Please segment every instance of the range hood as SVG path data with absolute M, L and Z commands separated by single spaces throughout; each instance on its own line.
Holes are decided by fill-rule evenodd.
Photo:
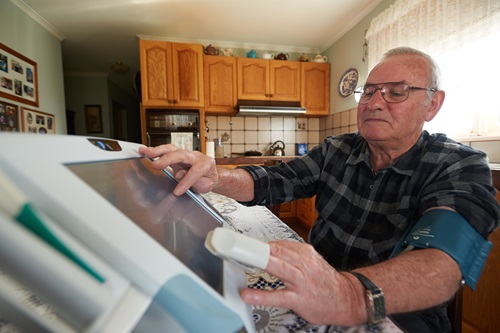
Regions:
M 287 102 L 255 101 L 239 100 L 238 103 L 238 111 L 237 116 L 298 116 L 306 114 L 306 108 L 301 106 L 299 102 Z

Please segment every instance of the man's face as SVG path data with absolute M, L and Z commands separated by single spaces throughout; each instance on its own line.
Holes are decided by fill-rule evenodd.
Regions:
M 425 121 L 430 121 L 436 113 L 430 111 L 432 104 L 425 90 L 410 90 L 409 96 L 405 101 L 397 103 L 389 103 L 384 100 L 379 89 L 377 90 L 368 104 L 359 104 L 357 111 L 358 128 L 360 133 L 369 143 L 413 145 L 421 133 Z M 390 82 L 403 82 L 410 86 L 427 87 L 429 69 L 424 60 L 415 56 L 405 55 L 400 55 L 391 57 L 377 65 L 370 73 L 365 84 L 376 84 Z

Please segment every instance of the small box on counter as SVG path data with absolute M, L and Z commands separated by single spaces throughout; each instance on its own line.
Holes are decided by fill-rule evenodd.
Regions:
M 302 156 L 306 154 L 307 152 L 307 143 L 297 143 L 296 146 L 296 152 L 298 156 Z

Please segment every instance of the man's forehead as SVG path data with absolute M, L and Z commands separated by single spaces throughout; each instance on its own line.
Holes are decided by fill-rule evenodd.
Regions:
M 406 55 L 399 55 L 397 56 L 393 56 L 386 59 L 375 66 L 369 74 L 366 83 L 369 84 L 384 82 L 398 82 L 413 83 L 421 81 L 425 83 L 428 73 L 428 68 L 423 60 L 418 57 Z

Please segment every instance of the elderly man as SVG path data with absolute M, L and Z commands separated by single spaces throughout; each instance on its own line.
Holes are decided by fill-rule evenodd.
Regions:
M 451 330 L 444 307 L 464 281 L 474 285 L 485 258 L 472 249 L 479 247 L 488 248 L 486 238 L 499 223 L 500 211 L 491 182 L 491 175 L 485 154 L 456 142 L 441 134 L 430 134 L 423 130 L 424 123 L 433 119 L 443 104 L 445 93 L 439 89 L 439 68 L 428 55 L 410 48 L 398 48 L 389 51 L 370 73 L 364 86 L 357 89 L 359 132 L 330 137 L 302 157 L 272 167 L 250 166 L 232 170 L 216 168 L 214 160 L 200 153 L 180 150 L 171 145 L 140 149 L 141 153 L 151 158 L 159 157 L 153 164 L 160 169 L 171 165 L 179 183 L 174 193 L 182 195 L 189 187 L 201 193 L 213 191 L 229 196 L 247 205 L 277 204 L 316 195 L 316 207 L 319 216 L 309 235 L 309 244 L 273 241 L 267 271 L 283 280 L 287 288 L 277 291 L 245 290 L 240 294 L 246 303 L 290 308 L 305 319 L 317 324 L 353 325 L 376 322 L 388 315 L 403 328 L 412 332 L 445 332 Z M 436 233 L 430 244 L 414 244 L 402 251 L 411 242 L 406 233 L 416 225 L 420 231 L 436 229 L 457 231 Z M 475 267 L 480 266 L 474 277 L 455 245 L 465 243 L 465 252 L 474 254 Z M 470 245 L 465 239 L 475 239 Z

